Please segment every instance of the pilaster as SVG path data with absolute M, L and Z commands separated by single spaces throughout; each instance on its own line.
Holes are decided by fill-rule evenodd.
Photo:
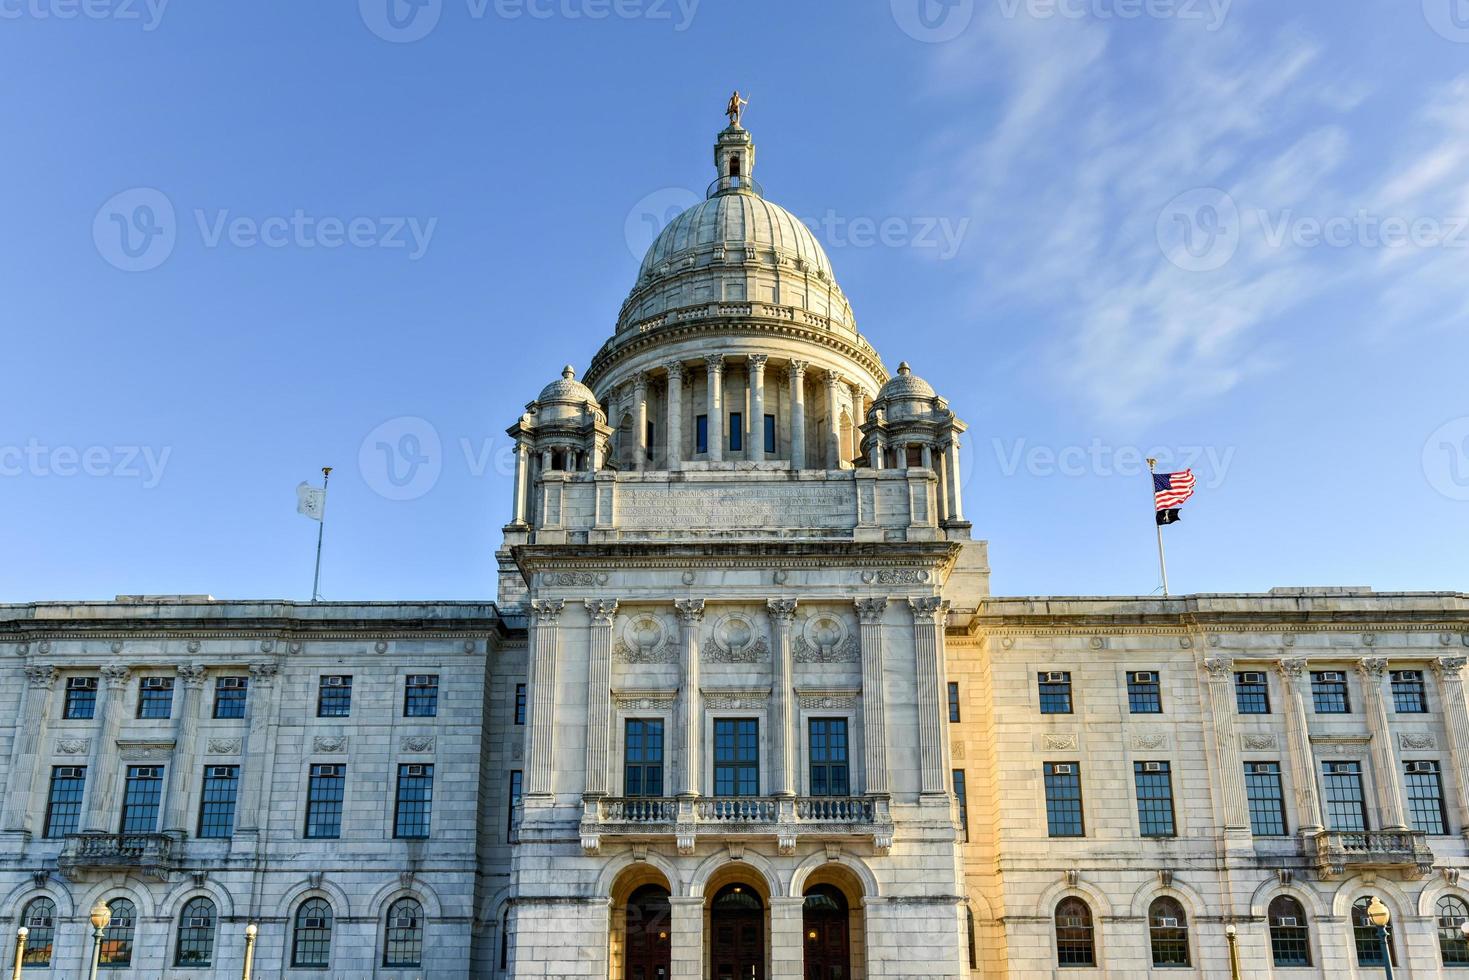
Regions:
M 588 670 L 587 709 L 587 734 L 585 768 L 585 793 L 590 796 L 606 795 L 610 790 L 609 777 L 609 747 L 611 739 L 611 661 L 612 629 L 618 606 L 617 599 L 584 600 L 591 617 Z
M 1371 753 L 1374 771 L 1373 783 L 1376 791 L 1379 826 L 1388 831 L 1408 829 L 1406 819 L 1406 808 L 1394 750 L 1383 690 L 1388 668 L 1387 658 L 1364 658 L 1355 665 L 1362 682 L 1364 712 L 1371 737 Z
M 1236 732 L 1233 681 L 1234 662 L 1228 658 L 1216 657 L 1203 660 L 1202 666 L 1206 673 L 1206 685 L 1209 702 L 1218 784 L 1221 791 L 1223 826 L 1227 847 L 1251 844 L 1251 831 L 1243 769 Z
M 528 810 L 533 796 L 542 806 L 552 803 L 555 729 L 555 695 L 559 648 L 559 619 L 564 607 L 564 600 L 537 600 L 532 602 L 533 634 L 529 682 L 525 784 L 525 796 Z
M 771 726 L 773 739 L 772 752 L 773 769 L 771 785 L 775 795 L 789 797 L 796 796 L 795 761 L 796 734 L 792 684 L 793 674 L 793 657 L 790 630 L 797 603 L 795 599 L 772 599 L 767 600 L 772 627 L 774 646 L 772 661 Z
M 703 619 L 705 602 L 701 599 L 675 601 L 680 623 L 680 657 L 682 680 L 676 703 L 676 771 L 674 784 L 676 795 L 691 799 L 699 794 L 701 738 L 699 629 Z
M 278 702 L 275 696 L 279 666 L 273 662 L 257 662 L 249 665 L 246 711 L 247 732 L 243 758 L 243 774 L 240 799 L 237 809 L 237 837 L 246 843 L 260 836 L 267 825 L 269 810 L 266 800 L 266 778 L 272 770 L 278 714 Z
M 1323 828 L 1323 819 L 1319 793 L 1315 776 L 1314 752 L 1309 737 L 1309 717 L 1306 711 L 1303 688 L 1306 681 L 1307 661 L 1303 658 L 1292 658 L 1279 661 L 1277 667 L 1281 677 L 1284 700 L 1288 747 L 1296 802 L 1298 831 L 1303 837 L 1319 833 Z
M 862 695 L 861 699 L 863 730 L 865 789 L 869 795 L 885 795 L 889 793 L 884 676 L 884 658 L 882 622 L 888 603 L 886 597 L 873 597 L 854 600 L 860 622 L 860 638 L 862 665 Z
M 182 688 L 175 716 L 175 746 L 172 767 L 167 779 L 167 802 L 164 815 L 164 832 L 187 837 L 190 812 L 190 799 L 197 766 L 198 721 L 200 694 L 205 682 L 206 670 L 202 665 L 184 665 L 177 668 L 178 680 Z
M 6 832 L 26 833 L 30 831 L 31 816 L 28 807 L 31 800 L 37 798 L 37 786 L 44 783 L 37 764 L 46 738 L 50 712 L 51 693 L 59 673 L 53 665 L 29 664 L 25 669 L 27 680 L 12 747 L 0 828 Z
M 944 630 L 947 620 L 949 603 L 938 596 L 908 598 L 912 610 L 915 648 L 921 774 L 920 789 L 923 795 L 943 795 L 947 800 L 948 788 L 948 748 L 945 727 L 944 693 L 946 689 L 944 655 Z
M 123 697 L 131 675 L 129 669 L 123 665 L 111 664 L 100 669 L 103 691 L 99 703 L 98 737 L 92 753 L 92 764 L 88 774 L 91 785 L 84 828 L 90 832 L 111 832 L 118 775 L 117 739 L 123 712 Z
M 1461 833 L 1469 837 L 1469 708 L 1466 704 L 1463 676 L 1466 657 L 1438 657 L 1431 663 L 1437 681 L 1444 713 L 1444 724 L 1451 761 L 1454 771 L 1455 798 Z

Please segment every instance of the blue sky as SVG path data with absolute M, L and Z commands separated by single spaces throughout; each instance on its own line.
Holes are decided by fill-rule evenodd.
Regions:
M 744 0 L 400 0 L 188 5 L 135 0 L 0 0 L 0 122 L 11 150 L 0 158 L 0 317 L 8 360 L 0 412 L 0 601 L 203 591 L 225 597 L 308 597 L 317 525 L 294 513 L 294 486 L 333 464 L 322 590 L 327 599 L 492 597 L 494 557 L 510 496 L 504 428 L 566 361 L 582 367 L 609 333 L 655 222 L 711 179 L 710 147 L 730 88 L 746 90 L 767 195 L 816 224 L 865 333 L 892 368 L 908 359 L 968 421 L 966 512 L 990 546 L 996 594 L 1145 594 L 1158 586 L 1145 451 L 1193 466 L 1201 488 L 1167 536 L 1174 591 L 1259 591 L 1277 585 L 1362 584 L 1384 589 L 1464 589 L 1469 520 L 1469 5 L 1460 0 L 1211 0 L 882 0 L 822 5 Z M 387 480 L 379 441 L 427 459 L 405 488 Z

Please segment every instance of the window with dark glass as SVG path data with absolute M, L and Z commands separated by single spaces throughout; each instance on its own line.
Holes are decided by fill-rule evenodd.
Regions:
M 1274 899 L 1268 908 L 1269 930 L 1273 961 L 1275 967 L 1310 967 L 1311 959 L 1307 920 L 1302 905 L 1293 897 L 1282 895 Z
M 654 459 L 655 435 L 656 429 L 654 421 L 650 419 L 645 424 L 645 458 L 650 461 Z
M 170 717 L 174 690 L 174 677 L 143 677 L 140 681 L 139 698 L 137 708 L 137 717 L 141 719 L 166 719 Z
M 67 681 L 63 717 L 68 720 L 85 720 L 94 718 L 99 680 L 95 677 L 70 677 Z
M 333 910 L 327 901 L 318 897 L 308 899 L 298 907 L 293 924 L 291 954 L 292 967 L 325 968 L 330 965 L 330 954 L 333 924 Z
M 239 786 L 239 765 L 205 766 L 201 797 L 200 811 L 197 837 L 206 839 L 227 838 L 232 837 Z
M 662 719 L 626 719 L 624 730 L 624 795 L 628 797 L 663 797 L 664 723 Z
M 1241 714 L 1270 714 L 1270 708 L 1267 677 L 1263 671 L 1246 671 L 1235 673 L 1235 688 L 1237 712 Z
M 430 831 L 434 766 L 430 764 L 399 764 L 398 771 L 394 831 L 394 837 L 404 839 L 423 839 L 429 837 Z
M 729 448 L 731 452 L 738 452 L 743 451 L 743 415 L 739 412 L 729 413 Z
M 1363 832 L 1367 827 L 1366 815 L 1360 764 L 1355 762 L 1324 762 L 1323 782 L 1329 830 Z
M 716 719 L 714 723 L 714 790 L 716 797 L 755 796 L 759 793 L 759 740 L 757 719 Z
M 1315 713 L 1319 714 L 1338 713 L 1348 713 L 1350 709 L 1348 696 L 1346 674 L 1340 671 L 1320 671 L 1311 673 L 1311 686 Z
M 437 715 L 439 675 L 422 674 L 407 676 L 405 685 L 404 717 L 433 717 Z
M 197 897 L 187 902 L 181 914 L 178 926 L 177 946 L 174 966 L 184 968 L 204 968 L 212 965 L 217 917 L 214 904 L 207 898 Z
M 1180 903 L 1171 897 L 1160 897 L 1151 904 L 1149 912 L 1149 924 L 1152 966 L 1157 967 L 1186 967 L 1190 965 L 1189 944 L 1186 915 Z
M 960 699 L 959 684 L 956 682 L 948 682 L 947 687 L 949 721 L 952 723 L 957 723 L 961 721 L 960 710 Z
M 1252 832 L 1255 836 L 1283 836 L 1287 833 L 1280 765 L 1275 762 L 1249 762 L 1244 765 L 1245 780 Z
M 245 713 L 249 680 L 247 676 L 221 676 L 216 679 L 213 710 L 213 717 L 217 719 L 244 719 Z
M 1436 835 L 1446 834 L 1446 817 L 1440 768 L 1437 761 L 1405 761 L 1405 784 L 1410 820 L 1413 829 Z
M 336 764 L 314 764 L 310 766 L 305 828 L 304 836 L 308 838 L 334 839 L 340 836 L 345 784 L 345 766 Z
M 1362 897 L 1354 903 L 1351 913 L 1355 951 L 1358 966 L 1383 968 L 1388 960 L 1383 954 L 1383 943 L 1378 934 L 1378 929 L 1371 921 L 1366 913 L 1371 901 L 1370 897 Z M 1394 944 L 1390 928 L 1388 942 L 1388 954 L 1394 967 L 1398 963 Z
M 1469 904 L 1456 895 L 1446 895 L 1436 902 L 1436 914 L 1439 946 L 1443 965 L 1447 967 L 1469 967 L 1469 944 L 1459 927 L 1469 919 Z
M 117 898 L 108 903 L 112 918 L 103 933 L 99 948 L 98 964 L 105 968 L 124 968 L 131 965 L 135 939 L 136 913 L 134 904 L 126 898 Z
M 974 918 L 972 909 L 966 907 L 968 965 L 972 971 L 978 969 L 978 960 Z
M 1084 837 L 1084 826 L 1079 764 L 1074 762 L 1062 763 L 1045 763 L 1043 769 L 1048 827 L 1048 834 L 1052 837 Z
M 1174 807 L 1171 780 L 1171 768 L 1169 762 L 1134 762 L 1135 786 L 1140 833 L 1143 837 L 1175 837 Z
M 1072 714 L 1072 692 L 1070 672 L 1057 671 L 1040 672 L 1038 676 L 1040 712 L 1047 714 Z
M 510 771 L 508 804 L 507 811 L 507 841 L 513 831 L 515 825 L 517 808 L 521 805 L 523 794 L 523 770 Z
M 383 966 L 387 967 L 412 968 L 421 966 L 424 937 L 423 909 L 419 902 L 409 897 L 397 900 L 389 909 L 385 930 Z
M 1059 902 L 1055 911 L 1055 920 L 1057 959 L 1059 967 L 1093 967 L 1096 963 L 1092 915 L 1089 906 L 1080 898 L 1068 897 Z
M 163 771 L 161 767 L 149 766 L 128 766 L 126 772 L 121 824 L 121 834 L 144 834 L 156 832 L 162 795 Z
M 514 720 L 514 724 L 523 726 L 526 722 L 527 696 L 527 684 L 520 683 L 515 685 Z
M 969 842 L 969 828 L 967 810 L 967 793 L 966 774 L 964 770 L 957 769 L 952 771 L 953 790 L 957 806 L 961 831 L 965 842 Z
M 1160 675 L 1154 671 L 1132 671 L 1127 674 L 1127 683 L 1129 710 L 1132 714 L 1147 713 L 1161 713 Z
M 708 419 L 707 415 L 698 415 L 695 420 L 695 453 L 704 454 L 708 452 Z
M 352 684 L 352 675 L 324 675 L 320 679 L 317 717 L 346 717 L 350 715 Z
M 765 414 L 763 422 L 763 439 L 764 453 L 773 454 L 777 451 L 776 416 L 772 414 Z
M 52 771 L 43 836 L 47 838 L 60 838 L 77 832 L 78 828 L 87 767 L 73 766 L 54 766 Z
M 1403 670 L 1391 672 L 1391 688 L 1395 711 L 1399 713 L 1427 713 L 1426 693 L 1423 672 L 1419 670 Z
M 848 738 L 848 724 L 846 719 L 838 718 L 811 719 L 809 723 L 810 791 L 812 796 L 845 796 L 850 794 Z
M 23 965 L 38 968 L 47 968 L 51 965 L 55 936 L 56 907 L 53 899 L 42 897 L 34 900 L 27 905 L 22 915 L 22 925 L 28 929 L 27 945 L 23 959 Z

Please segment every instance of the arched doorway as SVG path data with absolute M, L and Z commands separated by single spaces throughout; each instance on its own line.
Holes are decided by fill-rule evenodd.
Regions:
M 850 980 L 851 972 L 849 910 L 845 896 L 833 885 L 820 884 L 807 888 L 803 908 L 804 980 Z
M 710 938 L 711 980 L 765 980 L 764 905 L 759 895 L 751 887 L 731 883 L 717 893 L 710 907 L 711 934 Z
M 671 972 L 671 909 L 668 890 L 656 885 L 646 885 L 637 889 L 629 898 L 626 909 L 625 944 L 625 968 L 622 975 L 628 980 L 668 980 Z

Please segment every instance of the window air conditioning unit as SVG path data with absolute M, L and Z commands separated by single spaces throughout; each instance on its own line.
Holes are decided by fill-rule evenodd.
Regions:
M 416 918 L 408 916 L 394 918 L 390 923 L 390 927 L 399 930 L 416 930 L 418 926 Z
M 324 918 L 316 917 L 308 917 L 303 920 L 303 928 L 308 929 L 319 930 L 325 928 L 325 922 Z
M 1410 682 L 1415 682 L 1421 679 L 1421 672 L 1416 670 L 1393 671 L 1391 677 L 1393 681 Z
M 1249 765 L 1249 771 L 1253 774 L 1268 774 L 1272 773 L 1271 764 L 1267 763 L 1254 763 Z
M 315 767 L 315 774 L 319 776 L 341 776 L 340 767 L 336 765 L 319 765 Z
M 1406 771 L 1409 773 L 1432 773 L 1436 771 L 1436 764 L 1431 762 L 1408 762 Z
M 240 677 L 221 677 L 218 686 L 221 689 L 242 689 L 246 687 L 246 678 Z
M 1160 927 L 1169 928 L 1176 928 L 1178 925 L 1178 919 L 1173 917 L 1160 917 L 1158 923 Z
M 83 778 L 85 770 L 81 767 L 60 767 L 57 771 L 58 777 L 67 778 Z
M 25 922 L 29 927 L 47 929 L 53 927 L 54 921 L 51 917 L 43 916 L 35 916 Z
M 1326 682 L 1339 682 L 1343 680 L 1343 673 L 1334 671 L 1328 671 L 1326 672 L 1321 672 L 1318 676 L 1321 681 Z
M 1059 672 L 1054 671 L 1044 674 L 1046 683 L 1063 683 L 1067 681 L 1069 676 L 1066 672 Z
M 1354 774 L 1358 771 L 1355 763 L 1327 763 L 1325 771 L 1329 774 Z
M 223 766 L 210 767 L 210 777 L 217 779 L 228 779 L 233 778 L 234 772 L 231 767 Z
M 426 773 L 426 769 L 425 765 L 417 764 L 419 765 L 408 765 L 406 769 L 406 774 L 409 776 L 424 776 Z
M 1052 767 L 1053 774 L 1060 775 L 1064 774 L 1066 775 L 1073 774 L 1074 767 L 1069 764 L 1057 764 Z
M 330 687 L 338 687 L 345 686 L 345 678 L 341 676 L 328 676 L 323 678 L 323 685 Z
M 192 928 L 201 929 L 209 928 L 211 924 L 209 917 L 195 916 L 188 919 L 188 927 Z
M 1071 916 L 1073 917 L 1064 917 L 1058 921 L 1058 925 L 1064 928 L 1084 928 L 1084 920 L 1080 917 Z
M 1265 674 L 1261 672 L 1243 672 L 1240 676 L 1242 683 L 1251 684 L 1258 684 L 1265 683 Z
M 433 681 L 431 675 L 409 675 L 407 682 L 409 686 L 418 687 L 424 687 L 433 686 Z
M 1146 762 L 1144 765 L 1144 772 L 1162 772 L 1164 767 L 1162 763 L 1156 762 Z
M 1153 683 L 1157 680 L 1155 673 L 1151 672 L 1135 672 L 1133 678 L 1136 683 Z
M 141 767 L 134 771 L 135 778 L 161 778 L 161 768 L 155 767 Z
M 70 690 L 96 690 L 98 685 L 97 677 L 73 677 L 68 679 L 67 688 Z
M 142 688 L 146 690 L 163 690 L 170 687 L 169 679 L 161 677 L 148 677 L 142 679 Z
M 1291 916 L 1292 917 L 1281 917 L 1277 920 L 1279 925 L 1285 927 L 1295 927 L 1299 923 L 1295 917 Z

